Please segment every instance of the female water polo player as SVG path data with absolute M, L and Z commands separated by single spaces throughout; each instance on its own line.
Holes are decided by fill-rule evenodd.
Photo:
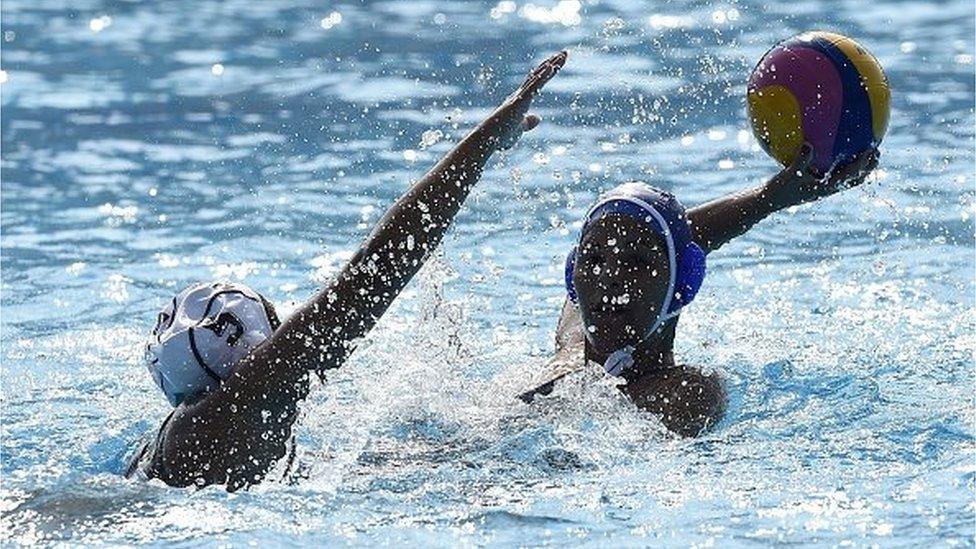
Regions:
M 556 381 L 591 361 L 602 365 L 606 373 L 623 378 L 621 388 L 638 406 L 659 416 L 668 429 L 686 436 L 695 436 L 720 419 L 725 410 L 725 395 L 719 377 L 676 362 L 672 352 L 679 311 L 692 301 L 704 278 L 706 256 L 774 212 L 833 194 L 841 190 L 861 184 L 878 163 L 878 150 L 867 151 L 822 179 L 810 170 L 815 151 L 805 144 L 797 160 L 763 185 L 715 200 L 687 211 L 673 195 L 638 182 L 621 185 L 603 196 L 586 216 L 578 242 L 566 261 L 567 298 L 556 330 L 556 353 L 537 386 L 519 397 L 528 403 L 538 394 L 549 394 Z
M 394 204 L 334 280 L 280 324 L 270 303 L 253 290 L 234 284 L 199 284 L 181 291 L 159 315 L 147 347 L 148 366 L 157 383 L 175 408 L 161 426 L 153 442 L 146 444 L 132 461 L 127 474 L 160 479 L 173 486 L 225 484 L 230 491 L 259 482 L 286 452 L 299 402 L 308 394 L 310 372 L 340 367 L 352 350 L 352 342 L 368 332 L 438 244 L 494 151 L 513 146 L 521 134 L 539 124 L 539 117 L 526 114 L 533 97 L 565 64 L 565 51 L 551 57 L 532 71 L 522 85 Z

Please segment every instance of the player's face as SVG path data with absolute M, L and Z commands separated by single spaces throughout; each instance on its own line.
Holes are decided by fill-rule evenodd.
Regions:
M 645 225 L 630 217 L 611 214 L 595 220 L 586 230 L 579 245 L 573 275 L 581 316 L 590 342 L 598 352 L 608 354 L 627 345 L 636 345 L 656 319 L 668 289 L 669 273 L 668 253 L 664 240 Z

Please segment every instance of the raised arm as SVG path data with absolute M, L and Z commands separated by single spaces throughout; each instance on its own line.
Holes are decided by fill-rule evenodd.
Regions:
M 521 134 L 539 124 L 538 116 L 526 115 L 534 95 L 564 65 L 566 53 L 560 52 L 538 66 L 510 97 L 392 205 L 352 258 L 329 285 L 292 314 L 272 336 L 239 363 L 221 386 L 198 400 L 179 406 L 158 438 L 166 468 L 164 481 L 176 485 L 226 483 L 230 490 L 260 481 L 272 465 L 284 455 L 299 401 L 307 395 L 309 371 L 339 367 L 351 351 L 353 341 L 366 334 L 435 249 L 494 151 L 511 147 Z
M 834 169 L 827 177 L 820 177 L 811 172 L 809 166 L 813 158 L 813 149 L 805 144 L 796 161 L 762 185 L 725 196 L 690 209 L 688 215 L 695 241 L 708 253 L 717 249 L 734 238 L 743 234 L 760 221 L 773 213 L 786 208 L 819 199 L 860 184 L 877 165 L 880 154 L 877 150 L 867 151 L 849 163 Z
M 438 245 L 468 194 L 478 180 L 487 161 L 495 151 L 511 147 L 522 133 L 535 127 L 540 119 L 533 115 L 526 116 L 532 98 L 561 67 L 567 55 L 562 52 L 551 57 L 530 73 L 521 86 L 392 206 L 380 220 L 368 238 L 330 286 L 317 295 L 288 319 L 276 335 L 274 344 L 280 345 L 283 358 L 301 368 L 335 368 L 341 364 L 351 349 L 351 342 L 363 336 L 377 321 Z

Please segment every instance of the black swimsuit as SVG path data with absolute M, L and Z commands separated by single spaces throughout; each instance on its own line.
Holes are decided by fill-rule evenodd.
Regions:
M 126 468 L 125 475 L 126 478 L 138 478 L 141 480 L 147 480 L 153 478 L 160 478 L 165 476 L 164 466 L 159 454 L 156 450 L 160 445 L 160 439 L 163 435 L 169 422 L 173 416 L 172 411 L 160 427 L 154 439 L 145 441 L 139 450 L 130 460 Z
M 124 474 L 126 478 L 145 481 L 156 478 L 167 478 L 165 467 L 162 457 L 162 453 L 156 450 L 161 447 L 160 442 L 173 415 L 172 411 L 161 425 L 154 439 L 145 441 L 129 461 Z M 289 447 L 285 466 L 280 480 L 292 483 L 303 476 L 303 466 L 295 466 L 296 448 L 295 438 L 293 435 L 288 442 Z

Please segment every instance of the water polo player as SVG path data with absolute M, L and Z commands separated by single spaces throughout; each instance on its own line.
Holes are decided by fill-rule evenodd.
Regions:
M 607 374 L 622 377 L 621 389 L 640 407 L 659 416 L 668 429 L 686 436 L 695 436 L 719 420 L 725 411 L 725 394 L 718 375 L 704 373 L 696 367 L 677 364 L 672 353 L 679 311 L 693 300 L 705 276 L 705 257 L 773 212 L 831 195 L 843 189 L 861 184 L 878 162 L 879 154 L 875 149 L 864 153 L 824 177 L 815 176 L 811 166 L 815 151 L 805 144 L 796 161 L 763 185 L 715 200 L 687 211 L 673 195 L 641 183 L 626 183 L 606 193 L 586 215 L 577 246 L 570 254 L 566 266 L 567 298 L 557 327 L 556 352 L 536 387 L 519 397 L 530 403 L 535 395 L 551 393 L 555 382 L 591 361 L 602 365 Z
M 512 146 L 521 134 L 537 125 L 540 118 L 526 114 L 532 98 L 562 66 L 567 56 L 563 51 L 539 65 L 510 97 L 414 185 L 384 215 L 359 249 L 331 283 L 286 319 L 279 321 L 270 303 L 253 290 L 237 284 L 197 284 L 182 291 L 160 312 L 146 349 L 149 371 L 175 409 L 166 419 L 152 442 L 146 444 L 131 462 L 127 475 L 160 479 L 173 486 L 224 484 L 231 490 L 259 482 L 286 452 L 299 402 L 308 394 L 310 373 L 340 367 L 352 350 L 351 342 L 368 332 L 436 247 L 494 151 Z

